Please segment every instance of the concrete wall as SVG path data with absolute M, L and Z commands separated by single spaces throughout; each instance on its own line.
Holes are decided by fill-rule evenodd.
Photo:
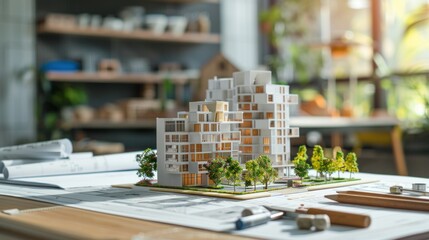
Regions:
M 34 0 L 0 0 L 0 146 L 12 145 L 18 143 L 32 141 L 36 139 L 35 110 L 35 86 L 36 86 L 34 74 L 35 57 L 34 38 Z

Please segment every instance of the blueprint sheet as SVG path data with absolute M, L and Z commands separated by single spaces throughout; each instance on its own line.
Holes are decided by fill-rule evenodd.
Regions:
M 319 240 L 328 239 L 392 239 L 429 231 L 429 216 L 426 212 L 408 211 L 353 205 L 339 204 L 323 197 L 327 194 L 332 194 L 339 190 L 353 189 L 386 192 L 391 185 L 399 184 L 405 187 L 411 187 L 411 183 L 420 182 L 429 184 L 429 179 L 367 174 L 358 174 L 357 177 L 361 178 L 380 179 L 380 182 L 333 189 L 291 194 L 287 196 L 278 194 L 270 197 L 244 201 L 240 201 L 174 193 L 158 192 L 139 187 L 132 189 L 106 187 L 98 187 L 72 188 L 66 190 L 28 187 L 0 184 L 0 194 L 6 195 L 17 196 L 96 211 L 141 219 L 217 231 L 222 231 L 245 236 L 274 239 L 315 239 Z M 295 208 L 302 204 L 307 207 L 315 207 L 359 213 L 369 214 L 373 221 L 369 228 L 361 229 L 334 225 L 329 230 L 321 232 L 302 230 L 298 230 L 293 219 L 286 219 L 272 221 L 267 224 L 240 231 L 234 231 L 234 222 L 240 215 L 243 208 L 260 204 L 278 205 Z

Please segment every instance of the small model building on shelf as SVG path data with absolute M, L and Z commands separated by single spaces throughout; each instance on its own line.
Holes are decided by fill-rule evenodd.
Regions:
M 289 86 L 271 84 L 271 71 L 247 71 L 233 73 L 233 78 L 210 79 L 206 92 L 206 100 L 198 102 L 189 102 L 189 112 L 179 112 L 175 118 L 157 118 L 157 169 L 157 187 L 168 188 L 190 189 L 200 191 L 204 191 L 208 189 L 223 189 L 220 193 L 232 193 L 237 194 L 249 193 L 246 188 L 253 185 L 253 192 L 257 192 L 257 185 L 262 184 L 264 190 L 272 190 L 287 187 L 283 184 L 275 184 L 269 188 L 270 183 L 275 182 L 277 178 L 286 179 L 296 178 L 293 173 L 293 166 L 295 174 L 301 178 L 302 183 L 306 181 L 310 184 L 299 184 L 308 186 L 313 182 L 321 182 L 320 178 L 312 179 L 307 177 L 310 166 L 307 162 L 307 150 L 305 146 L 301 146 L 297 155 L 292 162 L 290 158 L 290 138 L 299 136 L 299 129 L 289 127 L 289 105 L 298 103 L 297 95 L 289 94 Z M 333 183 L 329 178 L 334 171 L 342 171 L 357 172 L 356 154 L 348 154 L 344 164 L 343 153 L 338 149 L 334 159 L 325 158 L 321 146 L 316 146 L 311 157 L 313 168 L 318 172 L 319 176 L 324 176 L 324 183 Z M 146 165 L 142 163 L 142 155 L 136 159 L 142 167 L 154 166 L 152 157 L 148 157 Z M 148 169 L 141 169 L 140 174 Z M 147 149 L 144 154 L 148 153 Z

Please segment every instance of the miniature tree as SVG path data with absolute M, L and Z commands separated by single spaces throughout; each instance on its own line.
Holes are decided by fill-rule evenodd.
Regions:
M 224 162 L 225 173 L 225 177 L 227 181 L 228 184 L 230 184 L 231 176 L 230 177 L 230 172 L 226 170 L 228 169 L 228 168 L 231 164 L 233 160 L 233 158 L 229 156 L 229 157 L 226 158 Z
M 311 159 L 312 166 L 317 172 L 316 177 L 317 179 L 317 174 L 323 172 L 320 170 L 321 166 L 321 162 L 322 162 L 324 158 L 324 154 L 323 149 L 320 145 L 316 145 L 313 150 L 313 153 Z
M 335 167 L 334 160 L 330 158 L 323 158 L 323 159 L 320 163 L 320 172 L 324 173 L 325 181 L 327 181 L 327 176 L 331 176 L 334 171 L 335 171 Z
M 260 181 L 265 185 L 264 189 L 268 189 L 268 184 L 275 180 L 277 178 L 278 174 L 277 170 L 272 167 L 271 160 L 268 156 L 264 155 L 261 155 L 256 159 L 260 169 L 261 175 Z
M 351 178 L 352 173 L 354 173 L 359 172 L 357 160 L 357 157 L 355 153 L 353 152 L 349 152 L 346 157 L 344 166 L 346 171 L 350 172 L 350 180 Z
M 247 187 L 252 185 L 252 181 L 246 178 L 246 174 L 243 175 L 244 187 L 245 185 L 244 192 L 248 191 L 247 190 Z
M 344 159 L 344 155 L 342 151 L 340 150 L 336 152 L 335 159 L 334 164 L 335 162 L 335 169 L 338 173 L 338 178 L 340 178 L 340 172 L 343 172 L 343 174 L 345 169 L 344 164 L 345 164 Z
M 310 167 L 310 165 L 306 162 L 308 158 L 308 156 L 306 152 L 307 150 L 305 145 L 301 145 L 296 156 L 293 161 L 294 167 L 295 165 L 294 170 L 295 174 L 301 178 L 301 180 L 308 175 L 308 171 Z
M 208 176 L 210 180 L 212 180 L 216 188 L 217 187 L 218 187 L 221 182 L 221 180 L 224 176 L 225 172 L 224 164 L 224 159 L 220 158 L 216 158 L 210 161 L 206 164 L 204 166 L 208 172 Z
M 255 160 L 250 160 L 245 163 L 246 170 L 246 178 L 247 180 L 252 182 L 254 186 L 254 191 L 256 191 L 256 186 L 257 182 L 261 176 L 261 173 L 259 165 L 257 161 Z
M 225 175 L 228 180 L 232 182 L 233 186 L 234 192 L 236 191 L 236 185 L 239 181 L 240 183 L 240 177 L 242 173 L 243 170 L 238 161 L 238 160 L 233 159 L 231 158 L 229 162 L 228 160 L 228 165 L 225 169 Z
M 137 171 L 138 176 L 143 178 L 143 181 L 145 181 L 154 177 L 154 173 L 157 169 L 157 155 L 152 149 L 148 148 L 141 153 L 143 154 L 137 154 L 136 156 L 136 160 L 138 163 L 139 167 Z

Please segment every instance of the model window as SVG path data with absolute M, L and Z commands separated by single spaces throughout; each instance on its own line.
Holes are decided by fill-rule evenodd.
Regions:
M 204 114 L 199 114 L 199 121 L 201 122 L 205 121 L 205 119 Z
M 173 121 L 166 121 L 165 124 L 165 131 L 168 132 L 175 132 L 175 122 Z
M 252 119 L 252 113 L 243 113 L 244 120 L 245 119 Z
M 242 135 L 245 136 L 250 136 L 251 134 L 251 130 L 249 129 L 243 129 L 242 131 Z
M 270 147 L 268 146 L 264 146 L 263 148 L 263 152 L 267 154 L 270 153 Z
M 270 138 L 268 137 L 264 137 L 263 140 L 263 144 L 265 145 L 269 145 L 270 143 Z
M 185 121 L 177 121 L 177 130 L 178 132 L 182 132 L 185 131 Z
M 181 137 L 181 142 L 188 142 L 188 135 L 181 135 L 181 136 L 180 139 Z

